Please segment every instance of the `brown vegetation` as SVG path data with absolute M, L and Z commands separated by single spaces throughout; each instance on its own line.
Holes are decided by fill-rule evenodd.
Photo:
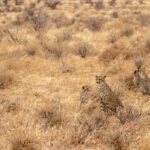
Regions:
M 80 0 L 75 1 L 59 0 L 5 0 L 0 3 L 0 150 L 66 150 L 70 149 L 79 150 L 89 149 L 124 150 L 146 150 L 150 149 L 150 132 L 149 128 L 150 116 L 150 96 L 148 95 L 150 90 L 150 32 L 150 12 L 149 8 L 150 4 L 149 0 Z M 104 75 L 108 76 L 105 80 L 108 86 L 107 90 L 103 91 L 103 88 L 98 87 L 95 81 L 95 75 Z M 145 90 L 149 92 L 145 96 Z M 110 108 L 114 112 L 110 114 Z

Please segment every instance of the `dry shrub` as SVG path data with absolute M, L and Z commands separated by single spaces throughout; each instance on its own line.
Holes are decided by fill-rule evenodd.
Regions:
M 116 131 L 112 131 L 106 135 L 108 136 L 106 137 L 107 141 L 106 140 L 107 144 L 109 144 L 113 149 L 114 150 L 126 150 L 128 148 L 129 144 L 128 140 L 129 142 L 129 138 L 127 134 L 128 133 L 125 133 L 122 129 L 121 131 L 117 130 Z
M 75 72 L 76 69 L 73 64 L 63 63 L 61 69 L 63 74 L 64 73 L 71 73 Z
M 139 2 L 139 4 L 144 4 L 144 1 L 142 0 L 138 0 Z
M 100 54 L 99 59 L 101 61 L 105 63 L 106 64 L 110 63 L 111 61 L 116 59 L 120 54 L 121 53 L 120 50 L 116 49 L 112 47 L 112 49 L 110 48 L 107 49 Z
M 13 84 L 16 80 L 15 75 L 12 71 L 6 70 L 0 70 L 0 89 L 3 89 L 7 88 Z
M 118 42 L 116 41 L 120 38 L 120 34 L 115 31 L 116 32 L 112 31 L 106 41 L 109 43 L 114 44 L 116 42 Z
M 35 139 L 38 137 L 32 136 L 27 134 L 27 131 L 26 133 L 22 133 L 22 131 L 19 132 L 21 133 L 17 132 L 16 133 L 15 135 L 12 135 L 11 140 L 11 149 L 14 150 L 40 150 L 40 143 L 37 143 L 39 142 Z
M 43 42 L 42 45 L 48 57 L 48 55 L 49 55 L 53 56 L 58 59 L 62 58 L 66 49 L 65 45 L 63 43 L 57 42 L 53 42 L 49 43 Z
M 56 38 L 57 42 L 62 42 L 70 40 L 72 37 L 71 31 L 67 30 L 64 30 L 58 34 L 56 34 Z
M 61 125 L 62 125 L 62 107 L 60 103 L 58 102 L 51 101 L 51 102 L 46 103 L 44 107 L 39 111 L 38 116 L 40 118 L 40 122 L 43 126 L 45 128 L 57 127 Z
M 95 9 L 99 10 L 104 8 L 104 4 L 102 0 L 98 0 L 100 1 L 96 1 L 94 4 Z
M 11 52 L 8 52 L 0 54 L 0 58 L 3 59 L 8 59 L 15 58 L 19 58 L 23 56 L 24 56 L 24 52 L 20 50 L 15 50 Z
M 12 150 L 37 150 L 34 146 L 31 140 L 29 139 L 24 139 L 26 140 L 21 140 L 15 141 L 12 145 Z
M 45 0 L 46 5 L 52 9 L 56 9 L 57 5 L 61 4 L 61 1 L 59 0 Z
M 36 132 L 36 135 L 33 130 L 27 129 L 29 130 L 24 130 L 23 128 L 21 129 L 19 128 L 16 130 L 11 131 L 9 135 L 7 137 L 8 141 L 10 145 L 10 149 L 13 150 L 41 150 L 41 140 L 38 134 L 38 137 Z
M 74 48 L 74 52 L 75 54 L 80 56 L 82 58 L 86 58 L 87 56 L 91 56 L 96 54 L 94 48 L 92 47 L 93 46 L 88 43 L 84 42 L 79 42 L 78 44 L 77 42 Z
M 125 78 L 123 82 L 124 82 L 124 83 L 127 88 L 127 89 L 131 90 L 135 89 L 135 86 L 133 80 L 133 76 L 129 76 Z
M 10 103 L 6 106 L 6 112 L 10 113 L 14 113 L 18 112 L 19 108 L 17 104 L 14 102 Z
M 116 0 L 110 0 L 109 3 L 110 6 L 114 6 L 116 4 Z
M 125 4 L 127 5 L 132 3 L 132 0 L 125 0 Z
M 77 122 L 75 122 L 75 125 L 70 129 L 72 129 L 70 134 L 69 141 L 70 139 L 70 144 L 76 145 L 80 144 L 84 144 L 89 135 L 96 130 L 97 130 L 103 127 L 103 126 L 106 121 L 107 116 L 106 115 L 102 110 L 101 105 L 99 102 L 93 101 L 89 101 L 88 103 L 83 106 L 77 117 Z
M 126 106 L 124 109 L 120 110 L 119 110 L 117 115 L 121 123 L 124 124 L 128 122 L 135 121 L 136 120 L 142 115 L 140 111 L 137 110 L 130 106 Z
M 139 15 L 137 19 L 138 19 L 139 22 L 142 27 L 146 27 L 150 25 L 150 15 L 148 14 L 143 14 Z
M 22 10 L 22 8 L 17 6 L 13 6 L 15 7 L 11 7 L 13 8 L 9 11 L 16 12 L 21 12 Z
M 31 46 L 32 47 L 28 47 L 26 50 L 27 55 L 30 56 L 35 56 L 37 51 L 36 48 Z
M 16 18 L 14 22 L 15 25 L 21 25 L 25 23 L 26 22 L 30 22 L 35 30 L 40 30 L 46 27 L 48 23 L 49 19 L 49 18 L 46 12 L 42 10 L 34 11 L 34 9 L 30 8 L 28 8 L 24 10 L 25 11 L 16 16 Z
M 46 12 L 42 11 L 38 11 L 40 12 L 37 12 L 37 14 L 35 14 L 30 18 L 31 24 L 32 22 L 33 27 L 35 30 L 39 30 L 45 28 L 47 25 L 49 18 Z
M 73 19 L 75 18 L 71 18 L 70 16 L 70 18 L 63 14 L 61 14 L 57 15 L 51 16 L 51 22 L 55 24 L 57 28 L 59 28 L 65 26 L 69 26 L 73 24 L 75 20 Z
M 121 36 L 125 36 L 128 37 L 132 35 L 133 33 L 133 29 L 128 27 L 126 28 L 121 32 Z
M 113 11 L 111 15 L 112 17 L 113 18 L 118 18 L 118 12 L 114 11 L 114 13 Z
M 31 19 L 34 15 L 34 10 L 29 8 L 26 8 L 23 12 L 18 14 L 16 17 L 15 21 L 14 22 L 15 25 L 21 25 L 25 23 L 26 21 L 30 21 Z
M 15 4 L 17 5 L 21 5 L 23 2 L 23 0 L 15 0 Z
M 14 25 L 15 25 L 19 26 L 23 24 L 26 20 L 26 17 L 24 13 L 20 13 L 22 14 L 16 15 L 16 18 L 14 22 L 13 21 Z
M 124 61 L 122 57 L 118 57 L 120 58 L 113 60 L 109 66 L 107 68 L 107 73 L 111 74 L 115 74 L 113 75 L 118 74 L 118 72 L 121 72 L 123 68 L 122 67 L 124 63 Z
M 104 20 L 100 18 L 96 17 L 92 17 L 88 18 L 85 22 L 86 26 L 89 30 L 95 31 L 99 31 L 101 29 L 104 22 Z

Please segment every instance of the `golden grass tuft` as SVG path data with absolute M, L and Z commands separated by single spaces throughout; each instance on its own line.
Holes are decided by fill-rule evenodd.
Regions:
M 82 42 L 77 42 L 74 47 L 73 49 L 74 53 L 82 58 L 85 58 L 89 56 L 93 56 L 96 55 L 96 51 L 92 45 L 87 42 L 84 42 L 80 41 Z
M 121 53 L 120 50 L 114 47 L 115 48 L 111 47 L 113 48 L 108 48 L 102 52 L 99 56 L 100 63 L 101 62 L 102 62 L 106 64 L 108 64 L 112 61 L 116 59 L 120 54 Z
M 142 114 L 141 113 L 139 110 L 137 110 L 130 106 L 126 106 L 125 108 L 119 111 L 118 112 L 118 117 L 121 123 L 124 124 L 128 122 L 135 121 L 140 118 Z
M 9 1 L 0 2 L 0 98 L 0 150 L 64 150 L 73 149 L 77 150 L 92 149 L 121 150 L 136 149 L 145 150 L 149 149 L 149 139 L 150 135 L 149 126 L 150 117 L 149 96 L 143 95 L 135 89 L 132 76 L 135 69 L 143 69 L 149 77 L 150 73 L 150 54 L 149 29 L 150 21 L 149 8 L 150 4 L 149 0 L 124 0 L 82 0 L 80 4 L 79 1 L 41 0 L 25 0 L 20 5 L 20 0 Z M 116 106 L 116 102 L 110 102 L 115 113 L 110 113 L 110 109 L 104 108 L 101 103 L 96 98 L 96 90 L 95 75 L 101 75 L 107 74 L 106 80 L 111 87 L 117 98 L 119 97 L 123 103 L 124 108 L 120 108 Z M 91 97 L 87 103 L 80 105 L 80 94 L 82 85 L 89 85 L 91 88 Z
M 48 104 L 44 104 L 46 105 L 40 110 L 38 115 L 40 120 L 42 121 L 40 121 L 44 126 L 44 128 L 51 128 L 57 126 L 55 127 L 59 127 L 62 123 L 62 107 L 60 103 L 56 102 L 48 102 Z
M 16 80 L 16 76 L 15 75 L 12 71 L 6 70 L 1 70 L 0 73 L 0 89 L 5 89 L 9 87 L 14 84 Z

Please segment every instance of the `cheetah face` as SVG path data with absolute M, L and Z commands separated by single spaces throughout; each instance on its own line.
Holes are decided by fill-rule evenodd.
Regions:
M 105 81 L 106 76 L 96 76 L 96 83 L 99 84 L 100 84 L 100 83 Z

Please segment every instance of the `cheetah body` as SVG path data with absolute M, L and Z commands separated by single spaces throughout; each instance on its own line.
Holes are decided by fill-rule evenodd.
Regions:
M 109 110 L 115 112 L 116 112 L 117 107 L 119 106 L 123 107 L 122 103 L 121 102 L 118 97 L 117 97 L 109 86 L 104 79 L 103 80 L 100 76 L 96 76 L 97 90 L 97 98 L 103 105 L 105 110 L 106 108 L 107 112 Z

